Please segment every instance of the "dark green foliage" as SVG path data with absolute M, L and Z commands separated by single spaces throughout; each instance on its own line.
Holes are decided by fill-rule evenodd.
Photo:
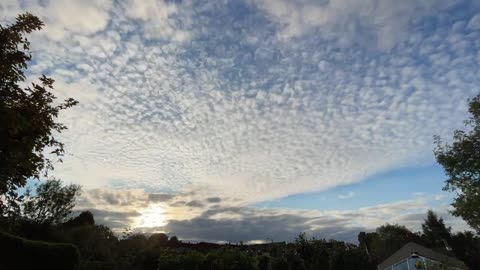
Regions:
M 281 257 L 274 258 L 272 262 L 272 268 L 276 270 L 303 270 L 307 269 L 304 260 L 293 250 L 287 250 L 283 256 Z
M 451 237 L 451 228 L 445 226 L 443 219 L 438 217 L 433 211 L 429 210 L 427 214 L 427 218 L 422 225 L 422 232 L 423 230 L 422 238 L 426 246 L 433 248 L 444 248 L 446 244 L 450 243 Z
M 101 225 L 86 225 L 72 228 L 65 231 L 68 242 L 76 245 L 80 251 L 81 259 L 79 269 L 115 269 L 115 261 L 116 253 L 115 251 L 118 244 L 118 239 L 108 227 Z
M 421 242 L 421 239 L 419 235 L 413 233 L 404 226 L 387 224 L 377 228 L 375 232 L 369 233 L 360 233 L 359 235 L 360 249 L 368 255 L 370 259 L 375 265 L 382 261 L 409 242 Z
M 119 265 L 118 269 L 137 269 L 132 266 L 136 264 L 138 265 L 140 261 L 139 257 L 144 257 L 145 259 L 145 254 L 141 255 L 141 254 L 147 247 L 147 238 L 144 234 L 133 233 L 130 231 L 126 231 L 123 235 L 118 241 L 116 248 L 116 259 Z M 160 250 L 158 250 L 156 254 L 159 254 Z
M 62 231 L 60 231 L 58 227 L 47 223 L 41 224 L 32 222 L 28 220 L 19 220 L 17 224 L 16 228 L 14 232 L 17 235 L 28 239 L 35 240 L 49 241 L 58 242 L 62 242 L 65 240 L 65 236 Z
M 164 247 L 168 245 L 169 239 L 167 235 L 163 233 L 155 233 L 157 234 L 153 234 L 148 238 L 147 242 L 147 246 L 151 248 L 153 248 Z
M 27 80 L 24 73 L 27 68 L 27 64 L 31 59 L 30 44 L 26 37 L 27 34 L 41 29 L 44 24 L 35 16 L 28 13 L 17 16 L 15 23 L 5 26 L 0 24 L 0 199 L 0 216 L 17 214 L 19 209 L 17 204 L 18 198 L 16 192 L 17 188 L 24 186 L 28 178 L 38 178 L 49 170 L 53 169 L 53 161 L 50 155 L 44 155 L 47 148 L 55 158 L 60 158 L 64 153 L 63 144 L 55 138 L 53 135 L 61 132 L 67 128 L 57 121 L 59 112 L 75 105 L 76 101 L 70 98 L 63 103 L 57 104 L 55 96 L 50 92 L 53 87 L 53 79 L 42 76 L 39 83 L 33 83 L 29 87 L 20 87 Z
M 249 255 L 237 248 L 227 247 L 213 250 L 206 254 L 194 251 L 189 251 L 180 253 L 173 250 L 164 250 L 160 255 L 158 262 L 158 270 L 217 270 L 242 270 L 269 269 L 267 268 L 257 268 L 257 263 L 254 257 Z
M 183 254 L 170 251 L 163 251 L 159 257 L 158 262 L 158 270 L 197 270 L 210 269 L 205 266 L 205 261 L 206 257 L 204 254 L 194 251 Z
M 67 227 L 73 227 L 85 225 L 94 225 L 95 223 L 93 215 L 90 211 L 82 211 L 78 216 L 67 221 L 64 225 Z
M 456 196 L 452 205 L 454 208 L 453 215 L 461 217 L 474 229 L 480 233 L 480 95 L 469 101 L 469 112 L 471 115 L 469 119 L 465 121 L 468 131 L 456 130 L 453 135 L 453 142 L 450 144 L 443 144 L 439 137 L 436 137 L 436 148 L 434 152 L 437 162 L 442 165 L 448 178 L 445 185 L 444 190 L 456 192 Z
M 168 246 L 172 248 L 174 248 L 178 247 L 180 243 L 179 239 L 175 236 L 174 236 L 170 237 L 170 238 L 168 242 Z
M 352 244 L 339 241 L 331 240 L 327 241 L 323 239 L 307 239 L 304 234 L 300 234 L 295 243 L 293 255 L 298 254 L 301 260 L 292 256 L 291 252 L 287 254 L 293 262 L 297 262 L 295 268 L 287 268 L 290 269 L 332 269 L 371 269 L 371 266 L 368 260 L 367 254 L 357 246 Z
M 271 262 L 271 257 L 263 255 L 257 258 L 257 269 L 267 270 L 271 270 L 272 269 Z
M 158 259 L 160 255 L 160 250 L 158 249 L 149 249 L 147 248 L 137 253 L 133 262 L 132 267 L 133 269 L 142 270 L 156 269 L 158 266 Z
M 452 235 L 451 239 L 449 243 L 453 250 L 453 251 L 457 258 L 461 260 L 468 266 L 472 269 L 480 269 L 480 237 L 476 236 L 471 232 L 468 231 L 464 232 L 459 232 L 453 235 Z
M 0 269 L 10 269 L 27 270 L 34 269 L 65 270 L 74 269 L 78 263 L 78 252 L 75 246 L 69 244 L 49 243 L 38 241 L 32 241 L 0 232 L 0 255 Z
M 3 220 L 2 224 L 0 224 L 0 230 L 25 237 L 29 239 L 53 239 L 58 233 L 53 225 L 59 225 L 70 216 L 75 205 L 75 201 L 80 192 L 80 187 L 76 185 L 71 185 L 63 186 L 61 180 L 48 180 L 37 185 L 33 192 L 28 191 L 22 196 L 22 200 L 18 202 L 18 214 L 12 215 L 0 216 L 0 221 Z M 93 221 L 93 217 L 90 212 L 90 217 Z
M 221 248 L 221 249 L 210 251 L 206 257 L 205 263 L 211 268 L 208 269 L 215 270 L 255 270 L 255 262 L 254 258 L 241 251 L 237 249 L 229 248 Z
M 75 200 L 80 192 L 80 186 L 76 185 L 71 185 L 63 186 L 61 180 L 48 180 L 40 184 L 36 188 L 34 195 L 27 193 L 22 203 L 22 217 L 35 223 L 41 224 L 45 223 L 50 224 L 57 224 L 66 221 L 67 217 L 71 214 L 75 204 Z

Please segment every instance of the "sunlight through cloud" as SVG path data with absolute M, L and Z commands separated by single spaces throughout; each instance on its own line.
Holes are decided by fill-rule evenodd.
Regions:
M 134 228 L 150 228 L 161 227 L 165 225 L 166 225 L 165 211 L 160 205 L 156 204 L 152 204 L 147 207 L 141 210 L 139 210 L 140 215 L 135 222 Z

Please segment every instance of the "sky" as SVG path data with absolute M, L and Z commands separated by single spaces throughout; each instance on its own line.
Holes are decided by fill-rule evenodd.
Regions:
M 468 229 L 466 223 L 448 213 L 454 194 L 442 191 L 445 178 L 442 168 L 435 164 L 433 135 L 439 135 L 447 141 L 467 117 L 467 99 L 480 93 L 480 2 L 468 0 L 332 0 L 328 1 L 298 0 L 184 0 L 2 0 L 0 4 L 1 24 L 13 23 L 15 14 L 27 11 L 39 16 L 47 26 L 31 36 L 33 60 L 29 69 L 30 78 L 45 74 L 55 79 L 55 94 L 60 98 L 74 97 L 80 104 L 62 113 L 59 119 L 70 128 L 60 135 L 67 152 L 63 162 L 57 164 L 53 175 L 69 183 L 82 184 L 83 192 L 77 203 L 77 210 L 92 210 L 97 221 L 119 232 L 128 227 L 141 232 L 163 232 L 193 241 L 225 242 L 279 240 L 291 240 L 299 233 L 354 242 L 359 231 L 370 231 L 387 222 L 400 224 L 417 231 L 428 209 L 437 211 L 454 230 Z

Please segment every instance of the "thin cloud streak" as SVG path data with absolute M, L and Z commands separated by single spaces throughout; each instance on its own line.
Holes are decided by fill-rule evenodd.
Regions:
M 339 199 L 349 199 L 354 197 L 355 196 L 355 192 L 349 192 L 346 194 L 341 194 L 336 197 Z

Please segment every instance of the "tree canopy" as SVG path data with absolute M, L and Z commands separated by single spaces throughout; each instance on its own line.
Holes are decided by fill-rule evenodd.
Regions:
M 39 78 L 39 82 L 28 84 L 25 72 L 29 63 L 32 59 L 29 42 L 26 35 L 34 31 L 40 30 L 44 25 L 39 18 L 29 13 L 25 13 L 18 16 L 13 24 L 4 26 L 0 24 L 0 199 L 0 215 L 5 215 L 4 210 L 9 208 L 5 207 L 6 202 L 15 203 L 16 189 L 24 186 L 28 178 L 39 178 L 53 168 L 55 158 L 60 158 L 64 153 L 64 146 L 55 136 L 67 128 L 57 120 L 60 111 L 73 106 L 78 102 L 73 99 L 68 99 L 60 103 L 56 102 L 56 97 L 52 92 L 54 80 L 44 75 Z
M 409 242 L 419 242 L 420 238 L 418 234 L 413 233 L 406 227 L 394 224 L 386 224 L 377 228 L 375 232 L 368 233 L 362 232 L 359 234 L 358 239 L 360 245 L 360 249 L 366 252 L 371 260 L 376 264 L 382 261 Z
M 439 218 L 431 209 L 427 213 L 427 217 L 422 225 L 422 230 L 423 234 L 422 237 L 427 245 L 431 247 L 443 247 L 448 246 L 451 239 L 451 228 L 446 226 L 444 223 L 443 218 Z
M 480 233 L 480 95 L 469 101 L 469 108 L 470 118 L 464 122 L 468 130 L 458 130 L 454 131 L 452 144 L 444 144 L 438 136 L 436 138 L 436 148 L 434 152 L 437 161 L 443 168 L 448 178 L 445 185 L 444 190 L 456 192 L 456 196 L 452 205 L 454 208 L 453 215 L 461 217 L 473 228 Z
M 25 218 L 39 224 L 48 223 L 59 224 L 57 223 L 65 222 L 72 212 L 75 205 L 75 199 L 80 195 L 80 186 L 71 184 L 72 185 L 63 186 L 61 180 L 48 180 L 39 184 L 36 189 L 34 194 L 27 193 L 21 207 L 22 215 Z

